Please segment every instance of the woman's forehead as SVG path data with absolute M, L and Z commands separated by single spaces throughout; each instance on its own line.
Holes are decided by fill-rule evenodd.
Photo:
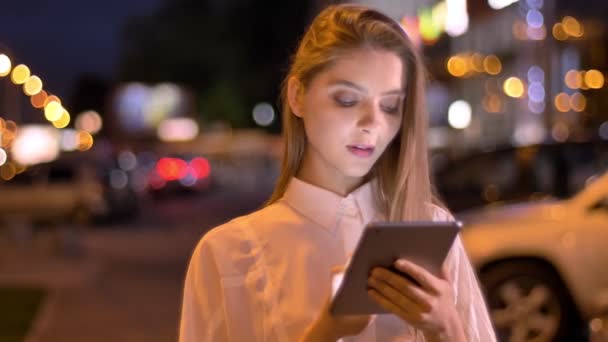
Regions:
M 351 86 L 356 89 L 363 91 L 385 92 L 402 89 L 403 66 L 400 58 L 394 53 L 385 51 L 367 50 L 361 50 L 339 57 L 318 76 L 320 83 L 326 86 L 337 85 Z

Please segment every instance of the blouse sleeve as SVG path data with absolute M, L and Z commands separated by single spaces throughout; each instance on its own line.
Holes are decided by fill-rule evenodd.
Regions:
M 195 249 L 188 267 L 184 286 L 179 338 L 179 342 L 211 341 L 215 342 L 242 341 L 258 342 L 266 340 L 267 329 L 265 329 L 266 295 L 267 278 L 260 261 L 260 246 L 247 232 L 242 222 L 236 220 L 213 229 L 204 236 Z
M 491 342 L 496 341 L 494 330 L 490 320 L 486 304 L 474 271 L 470 263 L 459 236 L 455 241 L 453 245 L 447 260 L 449 272 L 453 283 L 456 306 L 458 312 L 464 325 L 467 341 L 476 341 Z
M 223 297 L 218 267 L 210 248 L 204 239 L 196 248 L 189 264 L 185 280 L 179 334 L 179 342 L 215 341 L 228 341 L 228 333 L 226 323 Z
M 455 240 L 446 259 L 448 271 L 452 282 L 457 310 L 464 325 L 465 334 L 468 341 L 473 341 L 492 342 L 496 341 L 494 329 L 489 316 L 487 306 L 482 293 L 474 270 L 470 262 L 459 235 Z M 453 221 L 454 217 L 442 209 L 438 208 L 438 212 L 435 216 L 436 220 Z

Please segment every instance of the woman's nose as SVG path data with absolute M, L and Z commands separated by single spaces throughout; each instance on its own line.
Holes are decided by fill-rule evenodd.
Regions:
M 379 119 L 381 114 L 380 110 L 376 104 L 372 101 L 365 106 L 364 106 L 360 115 L 358 124 L 359 128 L 365 131 L 369 132 L 375 128 L 378 124 Z

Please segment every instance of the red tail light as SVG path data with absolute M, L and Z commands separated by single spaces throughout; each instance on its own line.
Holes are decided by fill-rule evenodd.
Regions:
M 200 157 L 199 157 L 192 159 L 190 162 L 190 167 L 196 178 L 199 179 L 207 178 L 209 176 L 210 172 L 210 165 L 207 159 Z
M 157 173 L 164 179 L 168 181 L 178 180 L 184 177 L 188 174 L 188 164 L 184 160 L 176 158 L 162 158 L 157 162 L 156 169 Z

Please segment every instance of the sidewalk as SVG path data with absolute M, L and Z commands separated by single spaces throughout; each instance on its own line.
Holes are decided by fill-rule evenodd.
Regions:
M 48 293 L 28 335 L 26 342 L 85 341 L 176 341 L 183 276 L 192 249 L 202 234 L 202 230 L 184 227 L 163 230 L 151 228 L 113 227 L 109 229 L 87 231 L 81 238 L 82 256 L 60 256 L 53 247 L 53 237 L 49 232 L 41 233 L 29 240 L 17 243 L 4 237 L 0 237 L 0 285 L 34 285 L 46 288 Z

